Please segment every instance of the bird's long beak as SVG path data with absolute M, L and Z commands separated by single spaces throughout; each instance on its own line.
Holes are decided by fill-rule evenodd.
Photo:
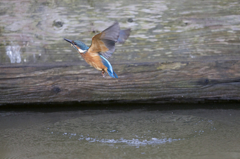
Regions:
M 64 38 L 64 40 L 72 44 L 74 44 L 72 40 L 71 40 Z

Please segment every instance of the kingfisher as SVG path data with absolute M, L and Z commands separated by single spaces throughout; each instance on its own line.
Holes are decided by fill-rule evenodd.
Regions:
M 106 29 L 104 30 L 100 33 L 93 36 L 91 46 L 89 47 L 79 40 L 71 40 L 64 38 L 64 40 L 65 40 L 71 44 L 80 54 L 83 59 L 89 64 L 98 70 L 102 73 L 103 77 L 105 77 L 105 72 L 107 72 L 111 78 L 118 78 L 117 74 L 114 72 L 112 66 L 108 60 L 108 59 L 112 54 L 115 50 L 115 44 L 118 43 L 123 44 L 129 36 L 131 31 L 131 29 L 121 30 L 120 29 L 119 23 L 116 21 L 110 26 Z

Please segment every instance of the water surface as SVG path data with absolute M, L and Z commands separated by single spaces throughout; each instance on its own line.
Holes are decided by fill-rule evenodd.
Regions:
M 240 134 L 240 113 L 239 109 L 176 109 L 147 109 L 143 108 L 139 109 L 128 109 L 125 108 L 119 109 L 100 109 L 96 110 L 90 109 L 78 110 L 80 109 L 60 111 L 59 109 L 39 111 L 1 111 L 0 116 L 0 141 L 0 158 L 6 159 L 9 158 L 35 158 L 39 159 L 46 158 L 56 159 L 63 158 L 165 158 L 180 158 L 185 159 L 189 158 L 210 159 L 216 158 L 221 159 L 236 159 L 240 158 Z

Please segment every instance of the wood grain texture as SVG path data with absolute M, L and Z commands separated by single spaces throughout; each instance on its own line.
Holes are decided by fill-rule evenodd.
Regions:
M 175 101 L 188 102 L 189 98 L 197 101 L 212 100 L 240 100 L 240 75 L 239 71 L 240 65 L 240 61 L 236 60 L 229 61 L 217 61 L 195 62 L 181 62 L 157 63 L 118 64 L 114 66 L 119 75 L 119 79 L 113 79 L 109 77 L 103 78 L 100 73 L 92 68 L 80 69 L 78 65 L 71 65 L 27 66 L 17 67 L 7 66 L 1 67 L 0 72 L 1 76 L 0 81 L 0 103 L 51 102 L 78 101 L 108 101 L 112 100 L 116 101 L 135 100 L 139 101 L 144 100 L 149 100 L 155 102 L 173 102 Z
M 193 102 L 211 100 L 240 101 L 240 0 L 214 0 L 202 1 L 182 0 L 158 1 L 154 0 L 144 1 L 137 0 L 133 1 L 124 0 L 118 1 L 118 9 L 114 9 L 115 3 L 104 0 L 102 1 L 94 1 L 94 7 L 99 9 L 88 9 L 93 7 L 84 1 L 84 5 L 79 5 L 79 1 L 62 1 L 47 7 L 41 3 L 29 2 L 22 8 L 14 1 L 1 4 L 3 8 L 7 8 L 7 12 L 2 12 L 0 27 L 0 104 L 16 103 L 53 102 L 78 101 L 119 101 L 178 102 Z M 123 45 L 117 44 L 113 57 L 109 59 L 119 79 L 114 79 L 108 76 L 104 79 L 100 72 L 89 66 L 80 56 L 63 38 L 74 40 L 81 40 L 89 46 L 93 36 L 110 26 L 117 19 L 122 29 L 132 28 L 131 35 Z M 42 17 L 46 14 L 46 10 L 49 18 Z

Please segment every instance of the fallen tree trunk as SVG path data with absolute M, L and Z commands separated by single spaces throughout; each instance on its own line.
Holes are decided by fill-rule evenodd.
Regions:
M 240 61 L 236 60 L 228 61 L 216 61 L 194 62 L 180 62 L 158 63 L 146 63 L 124 64 L 118 64 L 114 65 L 115 69 L 119 76 L 119 79 L 114 79 L 109 77 L 103 78 L 99 71 L 95 71 L 93 68 L 79 69 L 80 65 L 67 65 L 23 66 L 19 67 L 7 66 L 1 67 L 0 75 L 1 73 L 0 84 L 1 88 L 0 95 L 0 103 L 21 103 L 44 102 L 84 101 L 128 101 L 134 100 L 138 101 L 145 100 L 151 100 L 154 102 L 188 102 L 210 100 L 240 100 L 240 77 L 239 75 Z M 194 99 L 193 101 L 189 99 Z
M 94 2 L 94 6 L 99 9 L 92 9 L 92 4 L 85 2 L 84 7 L 73 1 L 68 1 L 45 3 L 26 2 L 19 3 L 11 2 L 2 4 L 5 8 L 1 14 L 0 35 L 0 84 L 0 104 L 19 103 L 89 101 L 115 101 L 122 102 L 126 101 L 171 102 L 193 102 L 210 100 L 227 101 L 240 101 L 240 17 L 239 12 L 240 4 L 238 0 L 200 1 L 193 1 L 189 0 L 179 1 L 172 0 L 168 1 L 138 1 L 140 2 L 122 0 L 117 3 L 117 10 L 115 2 L 104 1 Z M 89 46 L 91 42 L 91 37 L 110 26 L 115 20 L 119 21 L 121 29 L 132 28 L 131 35 L 124 45 L 117 45 L 113 57 L 109 59 L 119 78 L 115 79 L 109 77 L 103 78 L 100 72 L 87 65 L 79 55 L 63 38 L 68 38 L 72 40 L 81 40 Z

